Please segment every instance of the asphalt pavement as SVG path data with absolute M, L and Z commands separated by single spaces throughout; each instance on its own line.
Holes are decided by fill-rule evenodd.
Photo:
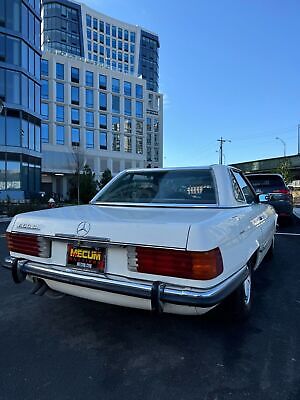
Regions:
M 265 262 L 254 276 L 254 303 L 251 317 L 247 322 L 235 324 L 222 319 L 218 312 L 202 317 L 185 317 L 164 314 L 157 316 L 147 312 L 106 305 L 68 296 L 55 300 L 30 294 L 31 284 L 27 282 L 17 285 L 12 282 L 9 271 L 0 268 L 0 400 L 87 399 L 150 399 L 249 400 L 300 400 L 300 269 L 299 262 L 300 220 L 295 218 L 292 225 L 281 224 L 275 242 L 275 256 L 271 262 Z M 2 258 L 8 253 L 3 235 L 7 224 L 1 223 L 0 228 L 0 253 Z

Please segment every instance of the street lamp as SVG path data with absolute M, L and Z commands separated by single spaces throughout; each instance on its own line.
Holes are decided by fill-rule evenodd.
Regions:
M 284 157 L 286 157 L 286 142 L 280 138 L 278 137 L 275 138 L 280 141 L 281 141 L 282 145 L 283 143 L 284 149 Z

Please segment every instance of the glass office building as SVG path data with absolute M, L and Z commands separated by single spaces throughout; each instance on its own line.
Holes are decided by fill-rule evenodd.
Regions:
M 4 199 L 8 196 L 12 198 L 29 198 L 37 194 L 40 190 L 41 166 L 41 128 L 40 105 L 40 61 L 41 57 L 40 42 L 40 28 L 41 24 L 39 0 L 0 0 L 0 199 Z

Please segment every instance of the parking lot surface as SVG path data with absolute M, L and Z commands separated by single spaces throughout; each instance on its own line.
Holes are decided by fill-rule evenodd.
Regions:
M 295 219 L 292 225 L 282 224 L 276 237 L 274 260 L 264 263 L 254 276 L 254 302 L 251 318 L 243 323 L 235 324 L 214 313 L 201 317 L 189 317 L 166 315 L 153 315 L 147 312 L 117 307 L 67 296 L 59 300 L 30 295 L 31 285 L 28 281 L 18 286 L 11 281 L 10 272 L 0 268 L 0 400 L 63 399 L 185 399 L 216 400 L 231 399 L 300 400 L 300 267 L 299 262 L 300 220 Z M 1 259 L 8 254 L 3 234 L 7 224 L 0 223 L 0 245 Z

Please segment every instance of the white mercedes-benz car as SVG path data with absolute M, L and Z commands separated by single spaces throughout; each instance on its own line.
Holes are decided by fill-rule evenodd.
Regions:
M 7 230 L 7 236 L 10 255 L 4 262 L 4 267 L 11 269 L 14 281 L 18 283 L 26 279 L 34 282 L 33 294 L 67 294 L 106 303 L 161 312 L 184 314 L 201 314 L 222 303 L 232 315 L 243 318 L 249 314 L 252 300 L 252 274 L 260 264 L 265 256 L 272 256 L 277 216 L 272 206 L 260 202 L 251 185 L 239 170 L 221 165 L 205 167 L 127 170 L 120 173 L 95 196 L 88 205 L 67 207 L 21 214 L 14 217 Z

